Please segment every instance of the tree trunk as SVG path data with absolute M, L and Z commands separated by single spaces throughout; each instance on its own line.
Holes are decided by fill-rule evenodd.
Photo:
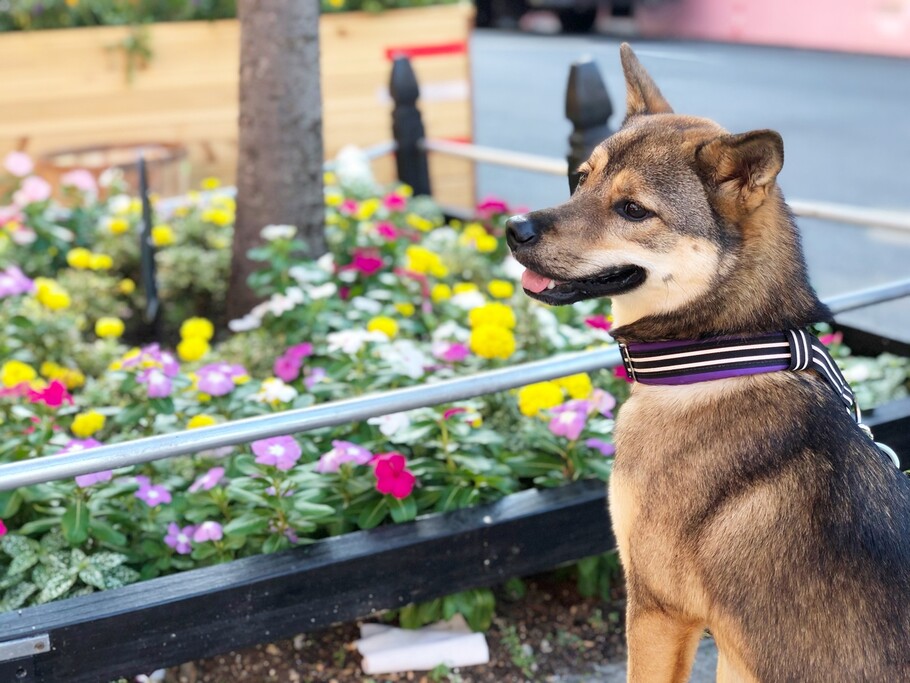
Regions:
M 288 224 L 296 226 L 300 235 L 310 246 L 309 258 L 324 254 L 322 167 L 323 163 L 322 120 L 318 38 L 320 5 L 318 0 L 238 0 L 238 11 L 241 27 L 239 133 L 237 214 L 227 306 L 229 318 L 241 317 L 257 303 L 257 298 L 247 285 L 247 277 L 257 266 L 246 257 L 247 250 L 261 243 L 260 230 L 268 224 Z

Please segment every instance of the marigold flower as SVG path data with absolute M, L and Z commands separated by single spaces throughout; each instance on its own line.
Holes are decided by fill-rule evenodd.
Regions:
M 193 429 L 216 425 L 216 419 L 210 415 L 200 414 L 192 417 L 187 424 L 187 429 Z
M 565 390 L 572 399 L 586 399 L 591 395 L 593 388 L 590 377 L 587 373 L 579 373 L 554 380 L 556 384 Z
M 338 183 L 337 177 L 333 172 L 329 171 L 325 171 L 323 174 L 323 181 L 324 185 L 335 185 Z
M 483 325 L 495 325 L 511 329 L 515 327 L 516 321 L 514 313 L 510 307 L 500 302 L 492 302 L 473 309 L 469 312 L 469 320 L 471 327 L 477 327 Z
M 129 221 L 121 217 L 113 217 L 107 220 L 107 228 L 109 232 L 116 235 L 123 234 L 129 231 L 130 227 Z
M 496 250 L 498 243 L 497 239 L 492 235 L 487 234 L 477 239 L 476 244 L 477 250 L 482 253 L 490 253 Z
M 475 283 L 471 282 L 460 282 L 455 284 L 452 291 L 454 295 L 462 294 L 470 292 L 475 292 L 480 291 L 478 287 Z
M 231 223 L 234 219 L 234 212 L 225 208 L 210 208 L 203 211 L 201 216 L 202 220 L 209 222 L 222 227 Z
M 518 394 L 519 409 L 522 414 L 529 417 L 537 416 L 541 411 L 555 407 L 563 402 L 563 393 L 561 389 L 556 383 L 548 381 L 528 385 L 519 389 Z
M 37 373 L 33 367 L 21 361 L 15 360 L 11 360 L 4 363 L 0 368 L 0 383 L 5 387 L 15 387 L 22 383 L 29 383 L 37 377 Z
M 199 360 L 209 352 L 210 348 L 208 343 L 205 339 L 197 337 L 183 339 L 177 346 L 177 351 L 181 360 L 188 362 Z
M 502 299 L 507 299 L 513 296 L 515 290 L 513 284 L 505 280 L 495 279 L 488 283 L 487 289 L 492 297 Z
M 406 223 L 410 226 L 422 232 L 429 232 L 434 226 L 433 222 L 423 217 L 413 213 L 409 213 L 406 217 Z
M 414 305 L 409 302 L 401 302 L 394 304 L 395 308 L 398 313 L 405 317 L 409 317 L 413 316 L 416 310 Z
M 452 295 L 452 291 L 448 284 L 439 283 L 433 286 L 430 293 L 431 300 L 435 303 L 439 303 L 446 300 L 450 299 Z
M 112 317 L 102 317 L 97 320 L 95 324 L 95 332 L 98 337 L 103 338 L 119 338 L 124 332 L 125 327 L 123 321 L 118 318 Z
M 160 224 L 153 227 L 151 231 L 151 241 L 154 246 L 159 247 L 165 247 L 174 244 L 176 240 L 174 232 L 171 226 L 167 224 Z
M 94 410 L 89 411 L 77 414 L 75 417 L 71 426 L 71 432 L 80 439 L 84 439 L 89 437 L 101 430 L 104 426 L 106 419 L 104 415 Z
M 509 329 L 496 325 L 483 324 L 477 326 L 472 330 L 469 342 L 469 346 L 474 353 L 483 358 L 497 358 L 505 360 L 514 353 L 516 346 L 515 337 Z
M 394 338 L 397 334 L 399 330 L 399 326 L 395 320 L 387 316 L 376 316 L 369 321 L 367 325 L 367 330 L 370 332 L 380 332 L 384 334 L 390 339 Z
M 376 198 L 370 198 L 361 202 L 354 214 L 354 217 L 358 220 L 368 220 L 373 216 L 380 205 L 380 200 Z
M 214 324 L 205 318 L 197 317 L 186 319 L 181 325 L 180 330 L 180 335 L 182 339 L 199 338 L 207 341 L 211 340 L 214 334 Z
M 203 190 L 212 190 L 216 189 L 222 185 L 219 179 L 215 177 L 205 177 L 201 182 L 201 186 Z
M 136 290 L 136 283 L 132 279 L 126 278 L 120 281 L 117 286 L 118 292 L 125 295 L 130 295 Z
M 405 458 L 402 454 L 395 452 L 378 455 L 375 461 L 374 473 L 376 477 L 376 489 L 381 493 L 400 499 L 407 498 L 413 490 L 416 480 L 415 476 L 406 467 Z
M 96 271 L 107 270 L 113 267 L 114 263 L 112 257 L 107 254 L 100 253 L 96 254 L 92 254 L 89 263 L 89 269 Z
M 421 274 L 428 274 L 438 278 L 445 277 L 448 273 L 448 269 L 443 263 L 440 255 L 430 250 L 420 246 L 412 245 L 406 249 L 406 269 Z
M 47 278 L 35 278 L 36 291 L 37 289 L 36 298 L 42 305 L 51 310 L 60 310 L 69 307 L 71 301 L 67 292 L 55 281 Z
M 76 247 L 69 251 L 66 256 L 67 264 L 71 267 L 79 269 L 88 269 L 93 254 L 87 249 L 82 247 Z

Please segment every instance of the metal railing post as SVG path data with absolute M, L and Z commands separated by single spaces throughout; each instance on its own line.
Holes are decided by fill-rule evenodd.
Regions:
M 392 132 L 397 148 L 395 153 L 398 179 L 411 186 L 415 195 L 431 195 L 431 189 L 428 159 L 427 155 L 421 144 L 425 136 L 425 130 L 420 110 L 417 106 L 419 95 L 419 88 L 415 73 L 409 59 L 403 55 L 394 59 L 390 80 L 390 94 L 394 103 L 392 114 Z
M 571 64 L 567 87 L 565 111 L 574 128 L 569 137 L 569 151 L 567 157 L 569 173 L 568 177 L 570 193 L 574 193 L 578 180 L 577 167 L 588 158 L 596 146 L 613 133 L 608 124 L 613 111 L 613 107 L 603 79 L 596 64 L 589 58 Z

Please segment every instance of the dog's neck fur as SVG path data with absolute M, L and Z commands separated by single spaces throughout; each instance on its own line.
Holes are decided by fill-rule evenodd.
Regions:
M 735 225 L 728 223 L 722 227 L 736 245 L 721 262 L 718 274 L 708 291 L 679 309 L 664 313 L 648 315 L 633 321 L 617 320 L 612 336 L 621 342 L 696 339 L 725 335 L 749 334 L 803 327 L 813 322 L 827 322 L 831 320 L 831 312 L 819 299 L 809 283 L 805 261 L 795 221 L 775 183 L 759 206 Z M 753 283 L 762 283 L 762 289 L 756 290 Z

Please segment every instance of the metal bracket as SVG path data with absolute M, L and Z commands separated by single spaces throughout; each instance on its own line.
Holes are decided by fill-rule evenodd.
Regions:
M 0 642 L 0 683 L 27 683 L 35 680 L 34 656 L 47 653 L 51 650 L 49 634 L 41 634 L 39 635 L 12 641 Z

